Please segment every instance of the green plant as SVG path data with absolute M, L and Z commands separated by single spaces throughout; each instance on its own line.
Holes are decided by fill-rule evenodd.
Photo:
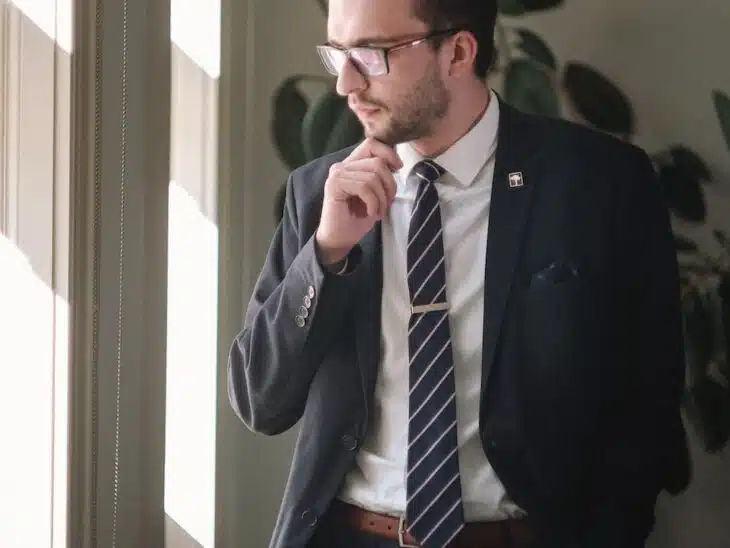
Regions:
M 607 77 L 588 65 L 578 61 L 561 62 L 541 37 L 520 23 L 523 16 L 561 8 L 564 0 L 499 0 L 499 14 L 495 34 L 497 50 L 493 75 L 503 77 L 502 94 L 506 102 L 523 111 L 555 117 L 566 117 L 629 141 L 634 138 L 636 118 L 632 105 L 623 92 Z M 677 232 L 675 239 L 683 284 L 682 299 L 687 357 L 686 414 L 699 435 L 703 447 L 710 452 L 722 451 L 730 439 L 730 277 L 730 241 L 725 233 L 709 226 L 725 254 L 719 258 L 712 257 L 690 239 Z M 347 106 L 347 100 L 336 95 L 333 78 L 299 74 L 285 79 L 274 93 L 273 140 L 282 162 L 291 170 L 321 155 L 358 143 L 363 137 L 362 127 Z M 699 227 L 708 224 L 704 185 L 712 184 L 712 174 L 703 159 L 686 145 L 675 143 L 650 155 L 664 189 L 669 208 L 675 218 Z M 730 97 L 716 90 L 713 97 L 722 132 L 730 149 Z M 309 83 L 321 87 L 321 92 L 313 101 L 302 91 Z M 276 198 L 276 219 L 282 218 L 284 190 L 282 186 Z M 327 13 L 327 0 L 316 0 L 323 13 Z
M 341 97 L 335 92 L 332 79 L 313 75 L 298 74 L 285 79 L 277 89 L 274 96 L 274 115 L 272 121 L 272 127 L 275 144 L 281 158 L 288 168 L 292 169 L 321 156 L 358 142 L 363 137 L 363 129 L 357 118 L 348 107 L 346 98 Z M 312 83 L 317 84 L 322 88 L 322 92 L 312 100 L 308 99 L 301 86 Z
M 719 119 L 720 126 L 724 136 L 728 149 L 730 149 L 730 96 L 719 90 L 713 90 L 713 99 L 717 115 Z
M 336 93 L 333 78 L 315 75 L 297 74 L 284 79 L 276 89 L 273 96 L 273 115 L 271 123 L 271 130 L 274 144 L 280 158 L 290 171 L 322 155 L 342 149 L 355 144 L 363 139 L 364 131 L 356 116 L 348 107 L 347 100 Z M 275 200 L 275 217 L 278 223 L 282 215 L 285 190 L 285 185 L 278 190 Z M 312 84 L 319 88 L 320 92 L 314 99 L 309 99 L 303 88 Z M 316 0 L 323 13 L 327 13 L 327 0 Z
M 548 44 L 533 31 L 519 24 L 520 17 L 562 7 L 564 0 L 500 0 L 496 34 L 498 56 L 495 72 L 503 76 L 503 94 L 507 102 L 523 111 L 550 116 L 560 116 L 569 115 L 599 130 L 629 138 L 634 132 L 635 120 L 633 109 L 624 94 L 605 76 L 587 64 L 575 61 L 560 63 Z
M 722 451 L 730 440 L 730 239 L 722 230 L 713 229 L 713 235 L 722 252 L 718 258 L 701 251 L 696 242 L 677 236 L 677 245 L 683 281 L 683 300 L 685 337 L 687 353 L 687 386 L 685 401 L 686 415 L 699 435 L 705 449 L 710 452 Z M 713 98 L 721 129 L 730 150 L 730 97 L 722 92 L 715 89 Z M 699 215 L 699 208 L 691 216 Z

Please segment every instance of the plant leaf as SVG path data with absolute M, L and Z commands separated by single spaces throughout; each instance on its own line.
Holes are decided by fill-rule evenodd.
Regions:
M 499 12 L 503 15 L 512 16 L 516 16 L 523 15 L 526 11 L 519 0 L 499 0 L 498 5 Z
M 728 148 L 730 148 L 730 96 L 716 89 L 713 93 L 713 98 L 715 107 L 725 139 Z
M 364 130 L 362 125 L 357 117 L 350 109 L 346 107 L 342 111 L 335 125 L 330 134 L 324 153 L 330 153 L 359 143 L 364 137 Z
M 712 175 L 707 165 L 701 157 L 695 152 L 689 148 L 683 145 L 673 145 L 668 151 L 675 165 L 683 172 L 690 176 L 699 180 L 708 181 L 711 179 Z
M 563 3 L 563 0 L 519 0 L 520 4 L 523 6 L 526 11 L 531 12 L 547 10 L 555 8 L 559 6 Z
M 709 364 L 716 352 L 715 328 L 713 311 L 710 303 L 695 287 L 687 293 L 682 301 L 682 309 L 684 329 L 684 337 L 686 350 L 687 362 L 691 379 L 695 379 L 706 375 Z
M 730 239 L 726 233 L 722 230 L 718 229 L 713 229 L 713 235 L 716 240 L 724 249 L 726 253 L 730 254 Z
M 517 32 L 520 39 L 517 47 L 520 49 L 535 61 L 540 63 L 553 70 L 557 70 L 557 65 L 555 57 L 550 48 L 538 35 L 526 28 L 518 28 Z
M 302 126 L 302 140 L 306 161 L 310 161 L 324 154 L 331 134 L 344 109 L 347 109 L 347 100 L 339 95 L 334 90 L 329 89 L 317 98 L 306 113 Z
M 704 449 L 710 453 L 716 453 L 723 449 L 730 438 L 730 391 L 712 379 L 706 376 L 699 379 L 690 386 L 685 403 L 686 416 L 694 426 L 701 439 Z
M 697 244 L 686 237 L 675 233 L 674 236 L 675 243 L 675 247 L 678 252 L 696 252 L 698 249 Z
M 526 112 L 556 117 L 560 115 L 560 104 L 548 72 L 529 59 L 518 59 L 511 62 L 506 71 L 504 86 L 504 92 L 506 101 L 515 107 Z
M 289 169 L 294 169 L 305 162 L 305 156 L 301 138 L 303 121 L 308 109 L 308 101 L 301 91 L 297 87 L 300 81 L 308 77 L 302 75 L 294 75 L 285 79 L 274 92 L 273 99 L 273 116 L 271 126 L 275 146 L 279 156 Z
M 669 207 L 680 219 L 696 223 L 703 222 L 706 217 L 706 205 L 703 192 L 698 179 L 685 172 L 673 164 L 662 166 L 659 171 L 659 178 L 664 188 Z
M 720 296 L 721 304 L 721 315 L 723 326 L 725 353 L 725 368 L 724 372 L 729 382 L 730 380 L 730 273 L 726 273 L 722 277 L 721 281 L 718 287 L 718 295 Z
M 592 68 L 584 64 L 573 62 L 566 65 L 563 84 L 578 114 L 591 125 L 600 130 L 614 134 L 629 136 L 633 135 L 635 128 L 635 117 L 631 106 L 628 100 L 618 88 L 604 76 Z
M 328 1 L 326 0 L 317 0 L 317 3 L 322 11 L 325 15 L 326 17 L 328 14 Z

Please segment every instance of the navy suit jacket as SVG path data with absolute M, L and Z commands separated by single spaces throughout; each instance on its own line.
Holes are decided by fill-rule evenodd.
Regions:
M 511 496 L 527 512 L 545 546 L 565 548 L 614 548 L 642 546 L 653 525 L 655 500 L 662 488 L 677 494 L 689 483 L 689 462 L 680 408 L 685 373 L 676 256 L 663 194 L 646 153 L 635 146 L 569 122 L 524 114 L 502 102 L 487 242 L 480 435 L 486 455 Z M 284 213 L 248 306 L 245 325 L 231 346 L 228 368 L 228 396 L 235 411 L 250 429 L 273 436 L 301 423 L 291 471 L 270 547 L 301 548 L 307 546 L 319 519 L 336 496 L 368 431 L 379 357 L 382 266 L 379 225 L 369 232 L 351 253 L 349 274 L 340 277 L 323 271 L 314 244 L 329 167 L 347 156 L 349 149 L 319 159 L 294 171 L 289 178 Z M 510 187 L 509 174 L 522 173 L 523 186 Z

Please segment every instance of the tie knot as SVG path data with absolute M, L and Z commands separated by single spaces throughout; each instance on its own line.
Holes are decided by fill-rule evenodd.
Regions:
M 421 180 L 431 183 L 435 183 L 446 172 L 442 167 L 432 160 L 427 159 L 419 162 L 414 166 L 412 173 Z

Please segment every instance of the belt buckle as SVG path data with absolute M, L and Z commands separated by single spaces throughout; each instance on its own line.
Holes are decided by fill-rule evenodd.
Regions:
M 405 513 L 400 515 L 398 527 L 398 542 L 400 548 L 422 548 L 417 545 L 407 544 L 405 541 L 406 528 L 405 525 Z

